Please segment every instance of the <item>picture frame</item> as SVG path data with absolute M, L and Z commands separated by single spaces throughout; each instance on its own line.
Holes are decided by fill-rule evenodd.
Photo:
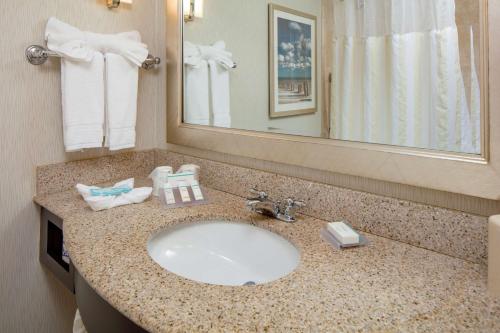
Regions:
M 317 93 L 318 86 L 317 81 L 317 20 L 316 16 L 274 4 L 269 4 L 269 58 L 270 118 L 276 118 L 303 115 L 316 113 L 318 108 Z

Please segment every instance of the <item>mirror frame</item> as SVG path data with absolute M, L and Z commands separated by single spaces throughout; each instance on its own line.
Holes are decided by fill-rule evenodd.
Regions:
M 354 142 L 234 129 L 229 129 L 187 124 L 182 122 L 183 101 L 183 71 L 182 60 L 183 26 L 182 0 L 168 0 L 166 8 L 167 22 L 167 143 L 211 151 L 275 162 L 343 174 L 456 193 L 500 201 L 500 114 L 488 112 L 500 107 L 500 94 L 490 96 L 489 91 L 500 91 L 500 43 L 493 43 L 493 36 L 500 33 L 500 4 L 486 0 L 481 0 L 480 8 L 481 16 L 480 20 L 481 32 L 480 49 L 482 146 L 480 155 L 463 154 L 377 144 Z M 321 83 L 317 86 L 324 91 L 327 87 L 328 78 L 326 72 L 321 70 Z M 496 60 L 489 64 L 489 59 Z

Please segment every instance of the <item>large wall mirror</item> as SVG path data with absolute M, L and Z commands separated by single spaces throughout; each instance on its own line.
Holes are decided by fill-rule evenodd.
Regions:
M 500 45 L 495 39 L 500 32 L 500 1 L 483 0 L 167 0 L 167 142 L 170 148 L 207 154 L 214 152 L 311 169 L 457 193 L 500 201 L 500 113 L 496 112 L 500 103 L 500 70 Z
M 487 103 L 484 92 L 487 79 L 484 23 L 485 1 L 476 0 L 184 0 L 183 5 L 183 122 L 187 124 L 291 135 L 483 156 L 487 153 Z

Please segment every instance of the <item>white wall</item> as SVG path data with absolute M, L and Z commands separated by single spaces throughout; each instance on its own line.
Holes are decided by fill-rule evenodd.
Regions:
M 269 127 L 278 128 L 275 132 L 313 136 L 321 136 L 321 86 L 318 80 L 318 111 L 314 114 L 275 119 L 269 119 L 268 52 L 268 6 L 270 2 L 301 11 L 317 16 L 318 76 L 321 72 L 321 0 L 278 0 L 274 1 L 264 0 L 204 0 L 204 16 L 184 25 L 185 41 L 201 44 L 210 44 L 219 40 L 225 40 L 227 48 L 232 54 L 239 67 L 231 73 L 231 115 L 233 128 L 263 131 L 268 131 Z
M 43 34 L 46 21 L 51 15 L 81 28 L 105 33 L 138 29 L 153 54 L 164 57 L 164 17 L 163 0 L 135 0 L 133 6 L 111 11 L 106 8 L 104 0 L 0 0 L 0 29 L 1 33 L 0 54 L 0 280 L 0 332 L 70 332 L 75 308 L 73 297 L 49 273 L 44 271 L 38 261 L 39 215 L 31 197 L 35 194 L 35 166 L 108 154 L 107 150 L 96 150 L 83 153 L 66 154 L 63 148 L 61 122 L 59 63 L 56 59 L 40 67 L 29 65 L 24 57 L 24 49 L 31 43 L 43 43 Z M 159 71 L 141 72 L 137 132 L 137 149 L 147 149 L 165 145 L 165 73 L 163 69 Z

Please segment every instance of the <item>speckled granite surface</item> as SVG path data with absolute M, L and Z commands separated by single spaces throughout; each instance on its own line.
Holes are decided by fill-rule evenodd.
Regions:
M 355 227 L 360 230 L 466 260 L 484 264 L 487 260 L 487 218 L 442 208 L 430 206 L 337 187 L 270 173 L 183 155 L 158 149 L 156 157 L 156 165 L 170 165 L 176 168 L 185 163 L 193 163 L 201 166 L 201 182 L 215 189 L 243 197 L 248 196 L 248 190 L 254 186 L 266 191 L 277 199 L 291 196 L 305 201 L 308 205 L 303 210 L 304 214 L 326 220 L 347 220 Z
M 67 190 L 73 188 L 76 183 L 91 184 L 101 183 L 114 179 L 123 179 L 129 177 L 148 174 L 154 168 L 155 158 L 155 150 L 148 150 L 146 151 L 136 151 L 123 153 L 92 159 L 47 165 L 37 167 L 36 173 L 37 185 L 37 194 L 42 194 L 55 193 Z
M 320 238 L 319 233 L 325 221 L 302 216 L 297 224 L 287 224 L 253 215 L 245 210 L 243 198 L 208 189 L 211 205 L 169 210 L 162 207 L 155 198 L 139 205 L 122 207 L 98 213 L 91 212 L 74 191 L 38 196 L 35 201 L 64 218 L 64 231 L 65 241 L 73 262 L 81 274 L 98 293 L 112 305 L 142 327 L 153 332 L 340 332 L 500 332 L 500 301 L 491 299 L 486 292 L 486 272 L 484 266 L 462 260 L 372 235 L 366 235 L 372 243 L 367 247 L 342 251 L 334 250 Z M 273 283 L 249 287 L 229 287 L 205 285 L 184 279 L 168 272 L 152 261 L 146 252 L 147 239 L 157 231 L 181 223 L 216 218 L 246 221 L 280 234 L 294 243 L 301 251 L 301 262 L 293 273 Z M 139 185 L 148 181 L 138 180 Z

